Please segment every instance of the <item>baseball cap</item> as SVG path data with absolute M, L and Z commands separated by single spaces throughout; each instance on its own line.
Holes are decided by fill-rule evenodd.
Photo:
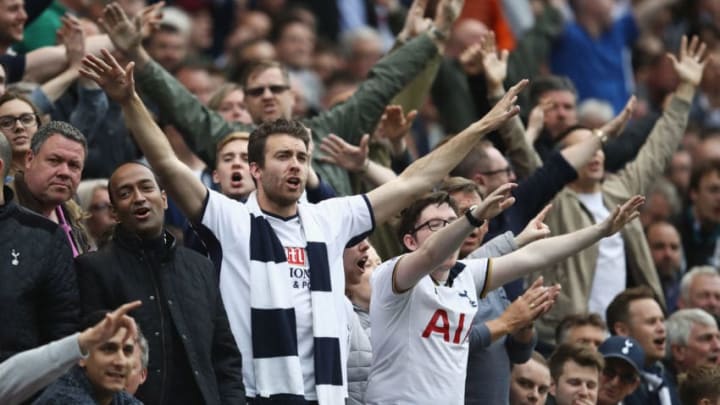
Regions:
M 644 351 L 636 340 L 630 337 L 612 336 L 603 341 L 598 350 L 602 354 L 604 358 L 617 358 L 622 359 L 629 363 L 639 375 L 644 366 L 645 356 Z

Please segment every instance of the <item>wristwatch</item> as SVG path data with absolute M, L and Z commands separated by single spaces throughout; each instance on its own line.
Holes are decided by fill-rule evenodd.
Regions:
M 474 211 L 477 206 L 478 205 L 474 205 L 465 211 L 465 216 L 470 224 L 475 228 L 479 227 L 483 225 L 485 221 L 484 220 L 480 220 L 473 216 L 472 212 Z
M 596 129 L 591 132 L 601 141 L 602 146 L 606 144 L 608 140 L 608 136 L 603 130 L 599 129 Z

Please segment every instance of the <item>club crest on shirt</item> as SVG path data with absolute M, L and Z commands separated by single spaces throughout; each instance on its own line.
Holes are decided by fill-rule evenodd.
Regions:
M 468 294 L 467 290 L 463 290 L 463 292 L 460 292 L 458 293 L 460 297 L 462 297 L 467 298 L 469 302 L 472 307 L 477 307 L 477 302 L 471 299 Z

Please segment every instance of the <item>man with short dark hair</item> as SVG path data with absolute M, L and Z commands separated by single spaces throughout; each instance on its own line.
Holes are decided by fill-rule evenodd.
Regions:
M 537 352 L 533 352 L 530 359 L 526 362 L 521 364 L 512 364 L 512 369 L 510 378 L 509 405 L 544 405 L 548 395 L 551 382 L 551 378 L 547 362 L 543 356 Z
M 13 185 L 17 195 L 17 203 L 57 223 L 64 231 L 74 257 L 90 250 L 87 235 L 82 220 L 82 209 L 72 200 L 80 182 L 87 152 L 87 142 L 83 134 L 76 128 L 66 122 L 53 121 L 40 127 L 32 137 L 30 150 L 27 156 L 24 171 L 15 175 Z
M 6 185 L 0 193 L 0 287 L 0 305 L 2 309 L 0 335 L 0 362 L 14 354 L 69 335 L 76 330 L 79 313 L 79 297 L 76 276 L 72 261 L 72 253 L 62 229 L 50 221 L 20 206 L 13 201 L 13 191 Z M 10 144 L 4 136 L 0 136 L 0 175 L 7 176 L 12 160 L 12 152 Z
M 650 252 L 658 274 L 662 288 L 668 313 L 674 312 L 677 307 L 677 302 L 680 295 L 680 280 L 683 270 L 683 260 L 682 243 L 680 235 L 677 229 L 672 224 L 662 221 L 652 223 L 646 227 L 645 233 Z
M 109 193 L 113 211 L 119 222 L 112 239 L 100 250 L 77 258 L 78 275 L 83 308 L 86 313 L 102 308 L 114 307 L 116 303 L 139 299 L 149 303 L 135 311 L 134 316 L 139 326 L 144 329 L 149 337 L 150 362 L 148 380 L 137 390 L 137 397 L 147 404 L 203 403 L 208 404 L 239 404 L 245 402 L 245 393 L 242 381 L 242 361 L 230 329 L 218 287 L 216 273 L 207 259 L 190 250 L 175 244 L 175 239 L 164 229 L 164 211 L 166 207 L 166 197 L 149 168 L 138 163 L 127 163 L 116 169 L 109 181 Z
M 558 346 L 549 359 L 549 365 L 552 381 L 550 392 L 556 405 L 590 405 L 596 403 L 599 384 L 599 376 L 604 366 L 604 361 L 601 355 L 595 350 L 585 345 L 564 343 Z
M 665 318 L 663 311 L 653 291 L 645 286 L 627 289 L 617 295 L 609 305 L 606 312 L 606 318 L 611 334 L 624 337 L 632 337 L 639 343 L 645 354 L 644 368 L 641 372 L 642 376 L 640 387 L 624 400 L 625 405 L 646 404 L 679 405 L 676 388 L 672 383 L 671 378 L 661 362 L 666 353 L 666 331 L 664 322 Z
M 86 405 L 143 405 L 141 402 L 125 391 L 126 383 L 133 367 L 135 353 L 139 350 L 137 346 L 137 330 L 132 332 L 121 326 L 113 335 L 90 350 L 85 357 L 79 360 L 78 364 L 52 384 L 47 387 L 33 405 L 71 404 Z M 89 328 L 103 320 L 106 315 L 106 311 L 97 311 L 86 315 L 80 326 L 84 329 Z
M 690 200 L 692 204 L 689 210 L 682 214 L 677 226 L 682 236 L 683 249 L 685 254 L 688 267 L 703 265 L 720 266 L 720 247 L 718 243 L 720 232 L 720 192 L 720 161 L 716 160 L 700 162 L 692 172 L 689 189 Z
M 567 316 L 561 320 L 556 329 L 555 334 L 557 344 L 566 343 L 587 344 L 597 350 L 605 340 L 607 335 L 607 330 L 606 325 L 601 316 L 596 313 L 591 313 L 587 314 L 572 314 Z
M 644 352 L 637 341 L 629 337 L 611 336 L 600 345 L 599 351 L 603 356 L 605 363 L 600 379 L 600 388 L 598 394 L 598 405 L 620 405 L 626 397 L 636 390 L 640 383 L 640 374 L 643 367 L 645 356 Z

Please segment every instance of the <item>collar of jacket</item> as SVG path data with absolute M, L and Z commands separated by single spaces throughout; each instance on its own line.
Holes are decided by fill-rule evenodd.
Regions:
M 113 240 L 123 247 L 131 251 L 148 253 L 156 256 L 164 261 L 170 257 L 175 250 L 176 246 L 176 239 L 165 228 L 159 237 L 148 239 L 143 239 L 135 233 L 128 230 L 119 223 L 115 228 Z
M 11 188 L 5 185 L 3 187 L 4 199 L 5 203 L 2 205 L 0 205 L 0 221 L 12 215 L 17 209 L 17 205 L 14 199 L 14 194 Z

